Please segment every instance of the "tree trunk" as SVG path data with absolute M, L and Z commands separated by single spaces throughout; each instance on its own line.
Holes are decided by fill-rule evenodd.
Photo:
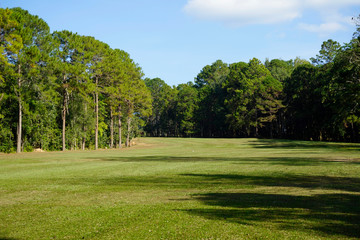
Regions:
M 86 136 L 87 128 L 85 124 L 83 127 L 83 131 L 85 135 L 82 137 L 81 148 L 83 150 L 85 150 L 86 146 Z M 87 105 L 85 102 L 85 113 L 87 116 Z
M 99 116 L 98 103 L 99 105 L 98 96 L 98 77 L 96 77 L 96 81 L 95 98 L 95 103 L 96 101 L 95 107 L 96 117 L 95 134 L 95 150 L 99 149 L 98 148 L 98 130 L 99 120 Z
M 118 128 L 119 134 L 119 147 L 117 148 L 122 148 L 122 133 L 121 126 L 122 128 L 121 115 L 121 106 L 119 106 L 119 110 L 118 123 L 119 127 L 118 125 L 119 130 Z
M 20 76 L 21 72 L 21 65 L 19 65 L 18 68 L 18 75 L 19 73 L 18 82 L 18 88 L 19 86 L 18 93 L 18 104 L 19 110 L 18 114 L 19 120 L 18 118 L 17 135 L 17 153 L 19 153 L 21 152 L 21 148 L 22 140 L 21 142 L 22 136 L 22 110 L 21 93 L 21 80 Z
M 65 151 L 66 150 L 65 143 L 66 137 L 65 139 L 66 129 L 66 104 L 65 106 L 66 102 L 66 95 L 64 95 L 64 105 L 62 111 L 62 151 Z
M 131 125 L 131 118 L 132 117 L 128 116 L 127 121 L 127 136 L 126 143 L 126 147 L 130 147 L 131 145 L 130 141 Z
M 113 148 L 114 140 L 114 120 L 113 111 L 111 107 L 110 108 L 110 146 L 111 150 Z
M 84 150 L 85 150 L 86 144 L 86 139 L 84 136 L 82 139 L 81 149 Z M 84 131 L 86 131 L 85 128 Z
M 66 149 L 65 140 L 66 142 L 66 119 L 67 101 L 67 88 L 65 88 L 64 91 L 63 101 L 62 118 L 62 151 L 65 151 Z M 66 79 L 66 75 L 64 73 L 63 80 L 65 84 Z

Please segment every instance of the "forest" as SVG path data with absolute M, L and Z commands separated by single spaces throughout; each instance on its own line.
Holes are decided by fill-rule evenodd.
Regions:
M 330 39 L 323 43 L 318 54 L 309 61 L 297 57 L 291 60 L 273 59 L 262 62 L 258 59 L 228 64 L 220 60 L 204 67 L 193 81 L 171 87 L 161 78 L 147 79 L 140 66 L 123 50 L 115 49 L 91 36 L 82 36 L 66 30 L 50 32 L 50 28 L 44 20 L 20 8 L 0 9 L 0 152 L 13 152 L 32 151 L 38 148 L 48 151 L 108 148 L 121 148 L 123 144 L 127 147 L 131 146 L 133 138 L 139 136 L 166 137 L 201 137 L 208 138 L 247 137 L 292 139 L 322 141 L 360 142 L 360 18 L 354 19 L 357 29 L 348 43 L 342 44 Z
M 220 60 L 204 67 L 196 77 L 194 83 L 190 82 L 173 87 L 168 86 L 164 81 L 158 78 L 144 80 L 150 90 L 153 101 L 153 113 L 148 119 L 144 130 L 149 136 L 196 137 L 249 137 L 291 139 L 321 141 L 331 141 L 360 142 L 360 37 L 359 18 L 353 20 L 357 27 L 352 39 L 347 43 L 342 45 L 331 39 L 324 41 L 320 49 L 319 54 L 307 61 L 298 57 L 287 61 L 280 59 L 267 60 L 263 63 L 258 59 L 254 58 L 247 62 L 240 62 L 228 64 Z

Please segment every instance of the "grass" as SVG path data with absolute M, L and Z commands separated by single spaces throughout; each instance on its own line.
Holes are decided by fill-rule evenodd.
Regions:
M 360 239 L 360 144 L 325 143 L 296 141 L 249 139 L 186 139 L 142 138 L 137 141 L 137 145 L 130 149 L 89 151 L 9 154 L 0 154 L 0 240 L 21 239 Z

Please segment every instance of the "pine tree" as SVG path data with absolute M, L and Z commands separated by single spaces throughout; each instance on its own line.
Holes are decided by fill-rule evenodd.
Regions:
M 85 91 L 81 79 L 88 77 L 86 74 L 86 66 L 84 60 L 83 47 L 81 39 L 77 34 L 65 30 L 63 31 L 53 33 L 54 45 L 54 50 L 52 54 L 53 59 L 52 64 L 56 78 L 56 83 L 58 87 L 58 93 L 62 99 L 62 108 L 61 112 L 62 126 L 62 150 L 66 151 L 66 117 L 68 112 L 70 101 L 70 95 L 77 91 L 83 94 L 86 94 L 86 88 Z

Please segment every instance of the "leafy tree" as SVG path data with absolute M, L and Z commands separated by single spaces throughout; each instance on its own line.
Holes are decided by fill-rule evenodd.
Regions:
M 79 145 L 84 151 L 85 147 L 85 143 L 84 139 L 88 138 L 90 131 L 86 131 L 94 126 L 94 114 L 89 114 L 90 106 L 91 99 L 87 98 L 80 94 L 74 93 L 69 96 L 69 102 L 71 102 L 68 107 L 68 119 L 69 119 L 66 131 L 67 133 L 67 145 L 73 150 L 79 149 Z
M 11 100 L 7 98 L 12 95 L 12 88 L 10 83 L 14 82 L 16 74 L 15 75 L 13 60 L 17 55 L 23 46 L 21 36 L 16 33 L 16 27 L 18 26 L 18 22 L 12 18 L 12 11 L 8 9 L 0 9 L 0 144 L 0 152 L 7 152 L 12 151 L 13 145 L 12 120 L 9 116 L 16 110 L 12 109 Z
M 170 110 L 171 105 L 174 99 L 173 89 L 162 80 L 160 78 L 156 78 L 152 79 L 146 78 L 145 81 L 146 86 L 148 87 L 151 93 L 152 99 L 152 110 L 153 108 L 152 115 L 147 119 L 147 123 L 146 130 L 153 136 L 165 136 L 169 134 L 168 129 L 168 124 L 169 118 L 168 113 Z
M 65 30 L 63 31 L 53 33 L 54 45 L 54 50 L 52 54 L 53 58 L 52 67 L 56 76 L 56 81 L 58 92 L 62 99 L 62 108 L 61 112 L 62 124 L 62 151 L 66 150 L 66 116 L 68 112 L 70 101 L 70 95 L 77 91 L 86 96 L 81 79 L 86 78 L 86 66 L 84 62 L 84 56 L 80 36 Z
M 195 113 L 198 108 L 198 94 L 196 88 L 193 87 L 193 83 L 190 82 L 186 84 L 181 84 L 177 86 L 178 93 L 176 97 L 176 115 L 178 135 L 182 136 L 191 137 L 195 132 Z
M 143 74 L 140 67 L 133 62 L 127 70 L 127 73 L 129 77 L 128 80 L 123 83 L 123 93 L 125 105 L 126 115 L 127 120 L 126 141 L 126 146 L 129 147 L 131 146 L 131 140 L 133 131 L 132 127 L 133 117 L 147 117 L 151 115 L 152 108 L 151 107 L 151 94 L 149 90 L 146 86 L 144 81 L 141 78 Z
M 268 60 L 266 60 L 265 64 L 266 68 L 270 71 L 271 75 L 276 79 L 281 82 L 283 82 L 288 78 L 290 77 L 292 72 L 294 69 L 293 62 L 292 60 L 288 61 L 286 61 L 279 59 L 274 59 L 270 61 Z
M 227 75 L 229 72 L 228 65 L 220 60 L 215 61 L 212 65 L 208 65 L 204 67 L 195 79 L 195 87 L 200 88 L 206 85 L 214 86 L 217 85 L 221 85 L 224 80 L 225 80 Z
M 259 132 L 259 128 L 263 127 L 265 123 L 271 123 L 276 118 L 276 113 L 282 106 L 281 101 L 277 98 L 282 89 L 281 83 L 272 77 L 271 74 L 259 60 L 254 58 L 247 64 L 243 62 L 237 63 L 230 65 L 230 73 L 226 81 L 223 86 L 227 91 L 228 94 L 225 101 L 225 104 L 229 111 L 227 118 L 234 135 L 258 136 Z
M 43 43 L 44 39 L 49 33 L 49 27 L 46 22 L 37 16 L 32 15 L 27 11 L 20 8 L 14 8 L 12 11 L 12 18 L 15 19 L 18 24 L 15 31 L 22 39 L 23 46 L 16 55 L 12 58 L 12 62 L 15 66 L 14 70 L 17 75 L 17 82 L 14 86 L 15 92 L 18 102 L 18 115 L 17 138 L 17 152 L 21 152 L 22 146 L 22 131 L 23 111 L 25 110 L 29 114 L 27 99 L 31 97 L 34 93 L 32 91 L 34 86 L 39 79 L 38 77 L 39 69 L 38 63 L 40 60 L 40 47 Z
M 204 67 L 195 79 L 195 86 L 199 91 L 199 109 L 196 111 L 195 116 L 198 127 L 198 131 L 200 132 L 200 136 L 205 137 L 223 136 L 226 131 L 227 127 L 225 123 L 225 118 L 226 112 L 224 104 L 225 94 L 226 94 L 222 86 L 228 75 L 230 70 L 228 64 L 224 63 L 220 60 L 218 60 L 211 65 L 208 65 Z
M 93 85 L 91 88 L 95 96 L 95 139 L 95 150 L 98 149 L 99 133 L 99 95 L 103 90 L 106 84 L 104 79 L 105 77 L 104 67 L 105 62 L 106 54 L 108 54 L 109 49 L 108 45 L 102 42 L 95 39 L 96 38 L 86 36 L 81 38 L 83 38 L 83 44 L 86 61 L 90 75 Z
M 246 63 L 241 62 L 228 65 L 220 60 L 204 67 L 196 77 L 194 82 L 171 87 L 159 78 L 142 80 L 143 74 L 140 68 L 125 51 L 114 49 L 90 36 L 80 36 L 66 30 L 50 34 L 48 25 L 41 19 L 20 8 L 0 10 L 0 151 L 4 152 L 19 151 L 30 151 L 36 147 L 48 150 L 110 147 L 121 146 L 124 137 L 126 146 L 130 146 L 132 138 L 140 135 L 146 123 L 145 130 L 150 136 L 168 136 L 235 137 L 242 136 L 283 137 L 309 140 L 360 141 L 360 29 L 360 18 L 354 19 L 357 24 L 357 29 L 351 41 L 343 46 L 332 40 L 325 41 L 316 57 L 311 59 L 312 63 L 299 57 L 289 61 L 274 59 L 263 64 L 255 58 Z
M 270 61 L 268 59 L 264 62 L 267 69 L 268 69 L 273 77 L 274 78 L 283 84 L 285 82 L 289 79 L 294 69 L 294 60 L 290 60 L 286 61 L 279 59 L 274 59 Z M 277 111 L 276 116 L 277 114 L 276 119 L 274 119 L 273 125 L 274 126 L 267 130 L 269 132 L 268 136 L 273 137 L 275 133 L 276 138 L 277 137 L 284 137 L 285 135 L 284 126 L 285 128 L 285 108 L 282 108 Z M 277 98 L 282 100 L 283 101 L 284 100 L 284 96 L 283 92 L 282 92 L 278 94 Z
M 354 141 L 359 141 L 360 125 L 360 109 L 359 105 L 360 101 L 360 38 L 354 38 L 350 43 L 345 45 L 335 58 L 332 70 L 330 74 L 332 78 L 329 89 L 329 93 L 331 100 L 331 105 L 333 108 L 334 116 L 333 118 L 336 126 L 340 131 L 340 135 L 345 135 L 347 127 L 351 125 L 351 139 Z M 356 36 L 355 32 L 354 36 Z
M 228 127 L 226 123 L 226 117 L 227 111 L 224 103 L 226 95 L 226 92 L 222 85 L 218 85 L 214 87 L 205 86 L 198 90 L 199 100 L 199 107 L 195 114 L 199 134 L 203 137 L 222 137 L 226 136 Z
M 6 67 L 12 66 L 12 59 L 18 54 L 19 50 L 23 47 L 21 35 L 17 34 L 16 29 L 19 24 L 16 20 L 12 18 L 12 11 L 8 9 L 4 9 L 0 8 L 0 64 L 1 68 L 0 77 L 0 83 L 4 81 L 4 74 L 6 70 Z M 4 95 L 2 93 L 0 100 L 0 102 Z
M 322 47 L 321 45 L 321 50 L 319 51 L 319 55 L 316 55 L 316 57 L 310 59 L 313 64 L 316 65 L 322 65 L 327 64 L 333 62 L 341 47 L 341 45 L 337 42 L 330 39 L 328 40 L 323 42 Z
M 297 57 L 293 60 L 293 64 L 294 68 L 298 68 L 296 67 L 307 64 L 311 64 L 310 62 L 304 59 L 299 58 L 301 57 Z
M 284 91 L 286 95 L 287 115 L 288 122 L 287 127 L 288 134 L 293 137 L 300 139 L 314 139 L 318 140 L 322 138 L 322 133 L 321 122 L 325 113 L 324 105 L 322 103 L 323 96 L 322 95 L 323 86 L 321 82 L 317 80 L 318 70 L 316 67 L 308 64 L 304 64 L 296 68 L 292 74 L 290 79 L 286 81 Z
M 105 57 L 103 64 L 103 73 L 105 77 L 105 81 L 104 94 L 106 97 L 105 101 L 108 107 L 110 114 L 110 148 L 113 148 L 114 144 L 114 128 L 115 116 L 118 120 L 118 147 L 121 148 L 122 140 L 122 124 L 123 112 L 125 104 L 124 91 L 125 83 L 129 81 L 130 75 L 126 73 L 128 73 L 129 69 L 132 65 L 132 61 L 130 58 L 129 54 L 124 51 L 117 49 L 110 49 Z

